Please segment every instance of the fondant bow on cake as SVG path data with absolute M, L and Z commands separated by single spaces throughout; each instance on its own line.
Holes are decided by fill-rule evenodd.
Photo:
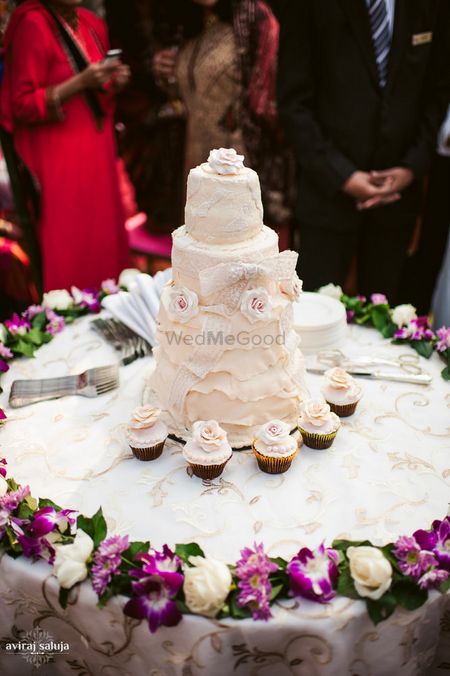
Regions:
M 202 270 L 199 276 L 201 293 L 205 296 L 209 296 L 233 288 L 237 287 L 242 292 L 251 280 L 261 277 L 276 281 L 290 280 L 295 273 L 298 256 L 296 252 L 286 250 L 269 259 L 256 263 L 246 263 L 242 262 L 224 263 Z

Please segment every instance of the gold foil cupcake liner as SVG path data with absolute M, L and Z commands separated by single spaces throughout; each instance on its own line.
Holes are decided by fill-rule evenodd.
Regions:
M 188 463 L 194 475 L 202 479 L 208 480 L 218 478 L 222 473 L 225 467 L 229 460 L 228 458 L 226 461 L 220 464 L 208 465 L 195 464 L 188 461 Z
M 330 407 L 331 411 L 340 417 L 347 417 L 353 415 L 357 406 L 358 401 L 350 404 L 345 404 L 340 405 L 331 403 L 332 402 L 326 401 Z
M 130 445 L 130 447 L 134 455 L 138 460 L 145 461 L 151 461 L 156 459 L 160 457 L 163 451 L 165 440 L 160 443 L 150 447 L 141 448 L 137 448 Z
M 311 433 L 305 430 L 304 431 L 299 425 L 298 428 L 302 436 L 304 443 L 307 447 L 319 450 L 323 450 L 329 448 L 332 444 L 337 434 L 338 429 L 331 433 L 325 434 Z
M 252 449 L 257 461 L 260 470 L 266 473 L 273 474 L 280 474 L 286 472 L 290 467 L 293 460 L 298 452 L 297 448 L 291 455 L 282 457 L 271 457 L 264 455 L 257 451 L 253 443 Z

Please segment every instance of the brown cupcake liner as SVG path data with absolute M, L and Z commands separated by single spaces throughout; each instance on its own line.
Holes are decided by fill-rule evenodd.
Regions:
M 288 456 L 275 458 L 266 456 L 257 451 L 253 444 L 252 449 L 257 461 L 260 470 L 266 473 L 273 474 L 280 474 L 286 472 L 290 467 L 293 460 L 298 453 L 298 449 Z
M 299 425 L 298 428 L 302 436 L 305 445 L 311 448 L 319 450 L 323 450 L 329 448 L 332 444 L 337 434 L 337 430 L 329 434 L 325 434 L 311 433 L 305 430 L 304 431 Z
M 190 462 L 188 463 L 194 475 L 202 479 L 214 479 L 219 477 L 222 473 L 225 467 L 229 460 L 228 458 L 226 461 L 220 464 L 208 465 L 195 464 Z
M 134 447 L 130 445 L 130 447 L 134 455 L 138 460 L 145 461 L 151 461 L 156 459 L 160 457 L 163 451 L 165 440 L 151 447 L 139 448 Z
M 350 404 L 340 405 L 334 404 L 328 401 L 327 402 L 330 407 L 331 411 L 340 417 L 347 417 L 353 415 L 357 406 L 358 401 Z

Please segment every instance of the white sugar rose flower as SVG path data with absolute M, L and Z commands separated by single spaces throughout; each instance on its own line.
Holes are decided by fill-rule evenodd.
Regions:
M 215 617 L 221 609 L 229 592 L 232 581 L 232 577 L 229 569 L 224 563 L 211 558 L 204 558 L 200 556 L 191 556 L 188 561 L 194 566 L 184 568 L 184 583 L 183 588 L 186 604 L 190 611 L 211 618 Z
M 132 268 L 128 268 L 123 270 L 120 274 L 118 282 L 119 287 L 125 287 L 128 291 L 135 287 L 137 283 L 136 278 L 142 273 L 137 269 Z
M 177 287 L 175 286 L 170 288 L 168 293 L 169 299 L 167 311 L 170 319 L 173 321 L 177 321 L 183 323 L 187 322 L 198 314 L 198 298 L 196 293 L 184 287 Z
M 357 593 L 362 597 L 378 600 L 391 586 L 393 570 L 391 565 L 380 550 L 374 547 L 366 546 L 352 547 L 347 548 L 347 555 L 350 565 L 350 572 L 354 582 Z
M 409 304 L 402 304 L 397 306 L 393 309 L 391 313 L 392 319 L 395 324 L 400 327 L 408 325 L 410 321 L 417 318 L 416 309 L 413 305 Z
M 281 293 L 287 296 L 290 300 L 294 301 L 298 301 L 300 297 L 302 292 L 303 282 L 299 278 L 296 272 L 290 280 L 285 280 L 280 282 L 279 287 Z
M 88 573 L 86 562 L 90 556 L 94 548 L 94 543 L 90 536 L 82 530 L 78 530 L 73 543 L 68 545 L 56 544 L 54 546 L 56 553 L 53 569 L 54 574 L 57 578 L 59 583 L 62 588 L 69 589 L 86 578 Z
M 66 310 L 73 305 L 73 299 L 70 293 L 64 289 L 59 290 L 54 290 L 43 294 L 42 307 L 57 310 Z
M 339 367 L 337 367 L 328 370 L 323 374 L 333 388 L 338 389 L 347 390 L 351 388 L 354 383 L 354 378 L 343 369 Z
M 242 155 L 238 155 L 235 149 L 220 148 L 220 149 L 211 150 L 209 155 L 208 162 L 211 169 L 216 173 L 222 175 L 226 175 L 239 174 L 244 165 L 243 166 L 244 156 Z
M 217 450 L 227 439 L 226 433 L 215 420 L 210 420 L 208 421 L 198 421 L 193 424 L 192 429 L 192 437 L 201 447 L 205 452 Z
M 310 399 L 304 403 L 301 409 L 301 417 L 315 427 L 321 427 L 326 422 L 330 415 L 330 407 L 323 399 Z
M 243 315 L 252 323 L 259 321 L 271 319 L 272 313 L 272 304 L 268 293 L 265 288 L 260 287 L 255 289 L 249 290 L 243 293 L 242 296 L 240 308 Z
M 0 476 L 0 498 L 6 495 L 7 491 L 8 491 L 8 485 L 6 480 L 1 474 Z
M 318 291 L 319 294 L 328 296 L 337 300 L 339 300 L 343 294 L 343 290 L 342 290 L 341 286 L 330 283 L 326 285 L 319 288 Z
M 161 413 L 161 410 L 148 405 L 144 405 L 136 408 L 133 412 L 130 424 L 133 427 L 137 429 L 149 428 L 155 425 L 159 418 Z
M 290 429 L 287 424 L 279 420 L 272 420 L 261 427 L 257 434 L 257 438 L 268 445 L 279 443 L 290 436 Z

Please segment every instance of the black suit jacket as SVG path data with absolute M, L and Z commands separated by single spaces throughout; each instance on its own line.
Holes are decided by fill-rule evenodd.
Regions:
M 359 217 L 353 199 L 342 193 L 341 189 L 347 178 L 356 170 L 384 169 L 399 165 L 411 168 L 419 180 L 427 170 L 436 142 L 436 135 L 450 99 L 450 0 L 396 0 L 394 30 L 389 62 L 388 82 L 384 90 L 380 90 L 367 8 L 365 0 L 284 0 L 281 17 L 278 95 L 281 118 L 301 168 L 298 215 L 301 222 L 342 230 L 354 226 Z M 417 179 L 397 203 L 377 209 L 380 217 L 394 226 L 410 221 L 417 215 L 420 198 L 419 182 Z

